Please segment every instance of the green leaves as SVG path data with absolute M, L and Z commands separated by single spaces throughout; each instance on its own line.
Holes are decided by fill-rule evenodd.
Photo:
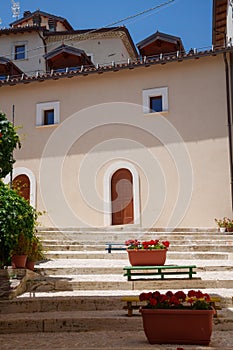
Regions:
M 8 121 L 6 115 L 1 112 L 0 113 L 0 178 L 4 178 L 7 174 L 11 172 L 15 160 L 13 156 L 13 150 L 18 147 L 20 148 L 21 146 L 20 140 L 18 135 L 15 130 L 13 124 Z
M 22 233 L 31 240 L 34 234 L 38 215 L 37 211 L 23 198 L 18 195 L 14 190 L 12 190 L 0 180 L 0 267 L 9 264 L 10 254 L 18 240 L 19 235 Z

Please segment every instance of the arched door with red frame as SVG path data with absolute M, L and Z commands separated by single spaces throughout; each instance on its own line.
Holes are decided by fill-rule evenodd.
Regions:
M 30 203 L 30 181 L 27 175 L 23 174 L 16 176 L 13 181 L 12 188 L 16 190 L 19 195 L 24 198 Z
M 133 194 L 133 180 L 131 172 L 127 169 L 123 168 L 116 171 L 113 175 L 111 181 L 111 193 L 112 215 L 112 225 L 130 224 L 134 223 L 134 217 Z

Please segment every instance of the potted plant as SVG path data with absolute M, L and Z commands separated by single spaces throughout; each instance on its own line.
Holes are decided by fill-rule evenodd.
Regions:
M 229 218 L 227 218 L 226 228 L 227 232 L 233 232 L 233 220 Z
M 223 219 L 219 219 L 215 218 L 215 221 L 219 228 L 220 232 L 222 232 L 222 233 L 226 231 L 227 226 L 229 219 L 225 217 Z
M 199 291 L 190 290 L 187 294 L 182 291 L 179 291 L 175 293 L 169 291 L 164 294 L 162 294 L 158 291 L 146 293 L 141 293 L 139 297 L 140 301 L 146 301 L 147 305 L 140 308 L 143 320 L 143 325 L 145 334 L 150 344 L 187 344 L 208 345 L 210 341 L 212 330 L 213 316 L 215 312 L 213 308 L 210 305 L 210 296 L 206 293 Z
M 161 241 L 157 239 L 156 240 L 144 241 L 142 242 L 138 240 L 129 240 L 125 242 L 126 248 L 128 255 L 129 260 L 132 266 L 160 266 L 165 264 L 167 250 L 170 244 L 168 241 Z
M 25 234 L 21 233 L 20 233 L 16 242 L 13 248 L 10 253 L 11 255 L 12 268 L 25 268 L 26 266 L 27 256 L 29 251 L 30 245 L 30 239 Z
M 42 244 L 39 239 L 39 238 L 34 235 L 30 243 L 26 264 L 26 267 L 31 270 L 35 270 L 34 269 L 35 262 L 39 261 L 44 260 L 45 256 L 44 256 Z

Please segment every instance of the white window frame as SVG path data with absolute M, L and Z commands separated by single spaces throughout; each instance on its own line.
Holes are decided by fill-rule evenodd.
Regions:
M 54 102 L 38 103 L 37 102 L 36 109 L 36 126 L 41 126 L 50 127 L 60 123 L 60 102 L 58 101 L 52 101 Z M 54 124 L 45 125 L 44 122 L 44 111 L 49 110 L 50 110 L 53 109 L 54 111 Z
M 143 102 L 143 113 L 146 114 L 152 114 L 168 112 L 168 87 L 162 87 L 158 88 L 155 88 L 143 90 L 142 96 Z M 162 96 L 162 111 L 160 112 L 155 112 L 150 109 L 150 98 L 152 97 L 156 97 L 158 96 Z
M 12 45 L 12 60 L 17 61 L 22 61 L 28 59 L 28 42 L 26 41 L 16 41 L 18 42 L 13 42 Z M 17 46 L 25 46 L 25 57 L 22 59 L 15 59 L 15 47 Z

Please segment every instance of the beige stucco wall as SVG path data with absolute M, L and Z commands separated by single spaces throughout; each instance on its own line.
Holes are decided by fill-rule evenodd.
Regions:
M 10 117 L 13 103 L 15 107 L 15 123 L 24 127 L 19 131 L 23 136 L 23 148 L 15 153 L 17 160 L 15 167 L 27 167 L 34 173 L 37 183 L 37 208 L 46 210 L 48 214 L 42 220 L 45 225 L 68 226 L 104 226 L 106 222 L 106 214 L 104 210 L 105 187 L 109 185 L 104 182 L 106 172 L 114 163 L 131 164 L 139 176 L 140 212 L 139 224 L 144 227 L 156 226 L 165 227 L 177 225 L 181 227 L 205 227 L 214 226 L 214 217 L 231 216 L 230 201 L 230 187 L 228 153 L 224 63 L 221 56 L 217 56 L 130 70 L 92 75 L 83 77 L 8 87 L 0 87 L 0 108 Z M 161 115 L 156 114 L 144 115 L 142 109 L 142 89 L 168 87 L 168 112 Z M 36 103 L 60 101 L 61 122 L 60 126 L 36 127 Z M 43 152 L 45 161 L 40 162 Z
M 26 33 L 20 34 L 20 33 L 16 36 L 15 34 L 1 35 L 0 38 L 0 55 L 13 61 L 23 72 L 27 73 L 34 72 L 37 70 L 45 71 L 45 65 L 43 55 L 45 55 L 43 42 L 38 33 L 34 31 L 30 33 Z M 22 60 L 14 60 L 14 46 L 23 44 L 26 45 L 27 51 L 27 58 Z
M 88 55 L 92 55 L 93 62 L 94 64 L 109 65 L 114 61 L 116 63 L 123 63 L 127 62 L 128 58 L 132 58 L 132 56 L 125 46 L 123 42 L 120 38 L 114 38 L 114 36 L 119 36 L 119 32 L 106 34 L 113 36 L 113 38 L 104 38 L 104 34 L 94 35 L 97 37 L 96 39 L 88 37 L 95 36 L 88 33 L 81 35 L 72 35 L 52 37 L 48 37 L 47 44 L 48 52 L 52 51 L 57 47 L 61 45 L 61 41 L 65 44 L 85 51 Z

